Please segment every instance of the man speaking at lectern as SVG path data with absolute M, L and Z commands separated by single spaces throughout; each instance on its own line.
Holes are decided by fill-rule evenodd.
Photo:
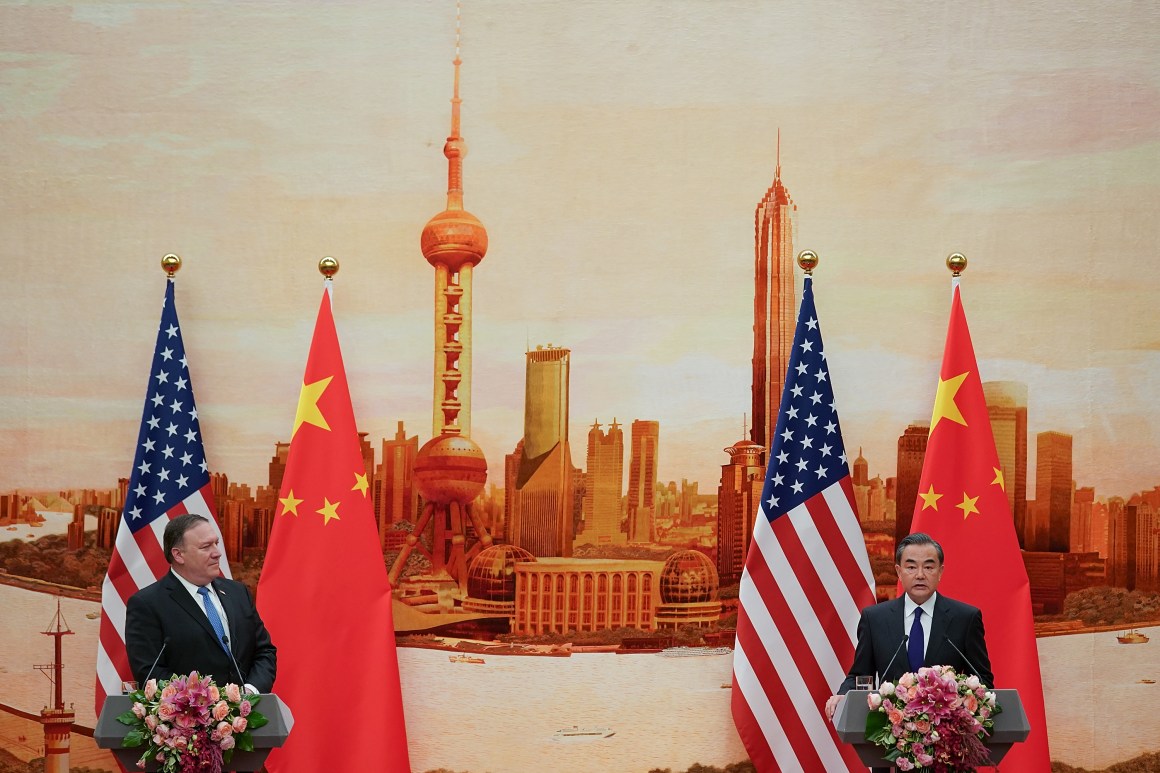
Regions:
M 827 701 L 826 712 L 831 719 L 842 696 L 854 687 L 858 676 L 879 677 L 880 682 L 895 682 L 905 672 L 915 672 L 922 666 L 943 665 L 953 667 L 958 674 L 975 674 L 988 688 L 995 685 L 986 646 L 982 614 L 978 608 L 938 594 L 937 590 L 944 568 L 943 548 L 926 533 L 913 533 L 901 540 L 896 549 L 896 573 L 904 591 L 902 596 L 863 609 L 857 628 L 857 643 L 852 665 L 838 692 Z
M 133 675 L 143 689 L 148 678 L 166 679 L 195 670 L 214 679 L 220 687 L 232 682 L 246 687 L 247 692 L 268 693 L 273 687 L 276 669 L 276 651 L 245 584 L 222 577 L 220 566 L 221 551 L 219 533 L 205 516 L 187 513 L 171 520 L 164 529 L 163 548 L 171 570 L 156 582 L 137 591 L 128 601 L 126 613 L 126 648 Z

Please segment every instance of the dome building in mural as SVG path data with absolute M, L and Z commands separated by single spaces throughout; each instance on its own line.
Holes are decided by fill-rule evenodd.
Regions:
M 657 609 L 656 618 L 657 627 L 673 629 L 688 625 L 706 627 L 716 624 L 720 618 L 722 606 L 719 596 L 719 577 L 713 562 L 702 553 L 692 550 L 685 550 L 673 554 L 666 560 L 659 579 L 660 604 Z
M 467 582 L 467 596 L 463 602 L 463 611 L 492 614 L 514 615 L 516 591 L 516 564 L 520 562 L 535 562 L 536 558 L 528 551 L 515 545 L 499 544 L 486 548 L 476 555 L 468 567 Z

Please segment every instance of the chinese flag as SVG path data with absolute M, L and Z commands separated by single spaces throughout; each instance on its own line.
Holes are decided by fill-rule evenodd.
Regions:
M 378 538 L 370 492 L 332 312 L 329 280 L 319 310 L 296 413 L 289 452 L 268 550 L 258 585 L 258 608 L 277 648 L 278 662 L 274 691 L 290 706 L 295 723 L 284 746 L 271 752 L 265 767 L 272 773 L 368 770 L 410 772 L 391 606 L 391 590 Z
M 945 548 L 945 572 L 937 591 L 982 609 L 989 655 L 998 688 L 1017 688 L 1032 728 L 1024 744 L 1016 744 L 1002 761 L 1002 768 L 1025 773 L 1051 772 L 1041 680 L 1028 579 L 1017 540 L 973 348 L 956 281 L 949 324 L 912 528 L 929 534 Z

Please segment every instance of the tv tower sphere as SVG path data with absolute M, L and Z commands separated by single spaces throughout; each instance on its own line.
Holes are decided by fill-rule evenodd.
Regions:
M 456 503 L 465 504 L 472 502 L 483 490 L 487 479 L 487 466 L 485 457 L 480 447 L 470 438 L 460 435 L 441 435 L 430 440 L 419 449 L 414 462 L 413 479 L 425 501 L 440 504 Z

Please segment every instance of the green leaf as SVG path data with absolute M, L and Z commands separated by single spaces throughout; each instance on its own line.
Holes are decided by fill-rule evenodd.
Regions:
M 145 742 L 146 736 L 145 732 L 140 729 L 134 729 L 125 735 L 122 741 L 122 748 L 132 748 L 140 746 Z
M 256 729 L 267 725 L 269 721 L 265 716 L 257 713 L 251 713 L 247 719 L 247 725 L 249 729 Z
M 230 749 L 224 751 L 222 755 L 223 763 L 228 764 L 231 760 L 235 749 Z
M 250 703 L 252 707 L 256 707 L 261 700 L 261 696 L 258 694 L 253 694 L 249 696 L 245 696 Z
M 130 710 L 116 717 L 117 721 L 123 724 L 129 725 L 131 726 L 140 723 L 140 719 Z
M 235 735 L 236 748 L 246 752 L 253 751 L 254 747 L 252 738 L 250 732 L 244 732 Z

